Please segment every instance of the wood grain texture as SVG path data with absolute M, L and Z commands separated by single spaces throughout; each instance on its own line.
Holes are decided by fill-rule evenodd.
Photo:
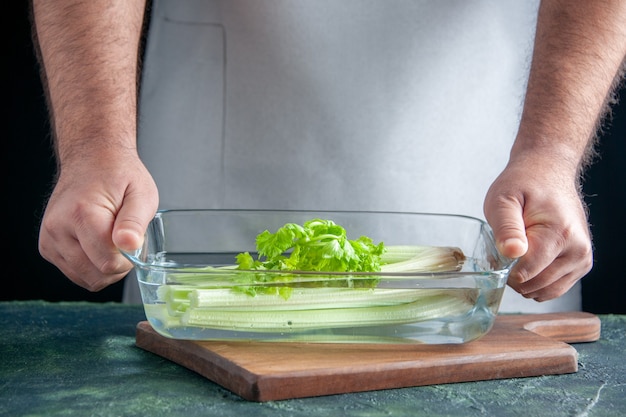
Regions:
M 596 315 L 580 312 L 527 315 L 503 315 L 498 317 L 491 331 L 479 340 L 460 345 L 384 344 L 310 344 L 303 343 L 192 341 L 170 339 L 157 334 L 147 321 L 137 324 L 136 345 L 192 370 L 248 400 L 265 401 L 447 383 L 570 373 L 577 372 L 577 351 L 567 343 L 596 341 L 600 335 L 600 322 Z

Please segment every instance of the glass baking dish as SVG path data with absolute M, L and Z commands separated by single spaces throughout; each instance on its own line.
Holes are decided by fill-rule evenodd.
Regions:
M 148 227 L 142 248 L 124 255 L 134 264 L 147 319 L 157 332 L 169 338 L 196 340 L 228 340 L 291 341 L 325 343 L 397 343 L 458 344 L 477 339 L 489 331 L 495 319 L 513 260 L 501 256 L 496 249 L 491 229 L 483 220 L 465 216 L 442 214 L 386 212 L 281 211 L 260 210 L 171 210 L 158 212 Z M 301 224 L 312 219 L 329 219 L 345 228 L 350 239 L 366 236 L 385 245 L 426 245 L 459 248 L 464 258 L 456 270 L 429 272 L 378 272 L 360 273 L 338 272 L 258 271 L 235 269 L 236 254 L 248 252 L 256 256 L 256 236 L 265 230 L 272 232 L 287 223 Z

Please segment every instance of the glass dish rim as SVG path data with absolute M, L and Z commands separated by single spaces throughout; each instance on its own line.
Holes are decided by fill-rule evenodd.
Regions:
M 222 271 L 202 271 L 190 272 L 189 268 L 204 268 L 216 265 L 171 262 L 157 263 L 142 262 L 136 255 L 143 249 L 140 248 L 132 252 L 119 249 L 122 254 L 136 267 L 157 272 L 170 273 L 181 273 L 186 274 L 201 273 L 211 275 L 223 275 L 225 272 L 239 274 L 259 273 L 272 275 L 319 276 L 356 277 L 354 276 L 385 278 L 436 278 L 440 279 L 451 278 L 456 278 L 464 276 L 479 276 L 500 275 L 509 273 L 518 260 L 505 257 L 495 249 L 505 267 L 498 269 L 479 271 L 412 272 L 342 272 L 308 271 L 254 270 L 233 269 Z M 492 230 L 487 222 L 479 218 L 462 214 L 404 211 L 347 210 L 285 209 L 216 209 L 212 208 L 202 209 L 195 209 L 161 209 L 157 210 L 151 222 L 158 217 L 168 213 L 190 213 L 195 212 L 222 213 L 329 213 L 367 215 L 400 215 L 434 217 L 445 217 L 470 220 L 476 222 L 486 230 L 495 247 Z

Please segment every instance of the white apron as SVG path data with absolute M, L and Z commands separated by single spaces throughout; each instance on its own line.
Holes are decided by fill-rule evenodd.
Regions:
M 153 7 L 140 97 L 139 152 L 159 187 L 161 208 L 236 208 L 395 211 L 453 213 L 483 218 L 482 207 L 487 189 L 506 164 L 519 121 L 532 48 L 538 1 L 428 1 L 312 0 L 284 1 L 156 0 Z M 549 311 L 580 308 L 579 288 L 559 300 L 536 305 L 507 289 L 502 311 Z

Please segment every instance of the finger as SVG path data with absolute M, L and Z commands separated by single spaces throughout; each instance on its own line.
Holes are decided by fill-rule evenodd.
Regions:
M 521 204 L 517 199 L 512 198 L 510 199 L 499 199 L 494 206 L 486 207 L 485 213 L 488 221 L 494 233 L 497 247 L 501 254 L 510 258 L 519 258 L 526 254 L 528 247 L 528 243 L 523 215 L 523 208 Z
M 119 279 L 129 272 L 132 268 L 132 264 L 119 251 L 113 243 L 111 236 L 113 226 L 114 218 L 110 211 L 103 209 L 98 211 L 89 213 L 79 222 L 77 222 L 75 231 L 76 237 L 82 251 L 96 269 L 97 274 L 88 268 L 82 272 L 88 273 L 90 287 L 100 287 L 101 282 L 112 283 L 115 278 Z M 79 265 L 86 264 L 80 259 L 75 259 L 70 262 L 75 262 Z
M 551 300 L 562 296 L 574 286 L 579 280 L 581 276 L 580 272 L 576 271 L 573 271 L 562 276 L 548 285 L 544 286 L 539 289 L 523 294 L 524 297 L 541 302 Z
M 103 274 L 88 258 L 77 243 L 78 250 L 70 251 L 74 255 L 70 257 L 62 257 L 56 264 L 59 269 L 74 283 L 90 291 L 95 292 L 99 291 L 112 284 L 118 281 L 127 275 L 128 272 L 125 268 L 122 272 L 110 274 Z
M 526 297 L 534 292 L 538 291 L 555 283 L 562 277 L 571 273 L 572 269 L 571 264 L 563 258 L 557 258 L 552 263 L 548 263 L 544 269 L 529 277 L 526 276 L 527 272 L 512 271 L 508 284 L 518 292 Z
M 561 248 L 557 246 L 557 241 L 550 235 L 554 234 L 548 229 L 542 226 L 538 225 L 528 229 L 528 238 L 529 246 L 525 255 L 521 257 L 511 271 L 509 278 L 509 283 L 513 283 L 522 284 L 534 278 L 547 268 L 560 254 Z
M 561 296 L 568 290 L 592 268 L 592 261 L 588 262 L 586 257 L 574 256 L 574 252 L 567 255 L 559 257 L 554 260 L 544 269 L 530 279 L 523 282 L 510 281 L 510 286 L 527 298 L 541 299 L 538 301 L 543 301 Z
M 565 243 L 563 239 L 559 239 L 558 234 L 548 227 L 543 225 L 536 225 L 529 228 L 527 232 L 529 247 L 527 252 L 516 264 L 511 271 L 508 282 L 510 286 L 522 294 L 539 289 L 554 282 L 560 277 L 569 273 L 579 261 L 567 253 L 563 253 Z
M 545 276 L 551 274 L 558 275 L 557 270 L 563 276 L 570 271 L 577 271 L 582 275 L 586 274 L 591 268 L 593 263 L 593 253 L 589 237 L 584 232 L 577 232 L 570 228 L 557 228 L 549 225 L 537 224 L 527 229 L 529 248 L 527 254 L 519 260 L 511 272 L 512 278 L 521 283 L 539 276 Z M 562 230 L 569 230 L 568 233 Z
M 114 223 L 112 237 L 115 246 L 120 249 L 126 251 L 131 252 L 141 247 L 143 243 L 145 233 L 149 223 L 155 216 L 156 208 L 146 202 L 140 195 L 134 194 L 129 194 L 125 199 L 123 204 L 118 213 Z
M 122 272 L 117 274 L 107 275 L 103 274 L 92 262 L 85 253 L 79 242 L 75 237 L 68 234 L 59 235 L 55 241 L 51 241 L 43 232 L 39 242 L 39 250 L 43 258 L 55 265 L 63 274 L 76 284 L 90 291 L 98 291 L 122 278 L 126 273 Z
M 74 265 L 70 259 L 76 259 L 81 265 L 86 264 L 92 265 L 90 260 L 85 256 L 76 239 L 71 228 L 63 227 L 64 223 L 56 221 L 50 220 L 46 212 L 40 227 L 38 243 L 38 249 L 41 256 L 46 260 L 54 265 L 66 276 L 72 281 L 82 287 L 87 286 L 84 276 L 79 270 L 85 270 L 84 266 L 78 267 Z M 58 228 L 52 227 L 48 227 L 49 224 L 62 225 Z

